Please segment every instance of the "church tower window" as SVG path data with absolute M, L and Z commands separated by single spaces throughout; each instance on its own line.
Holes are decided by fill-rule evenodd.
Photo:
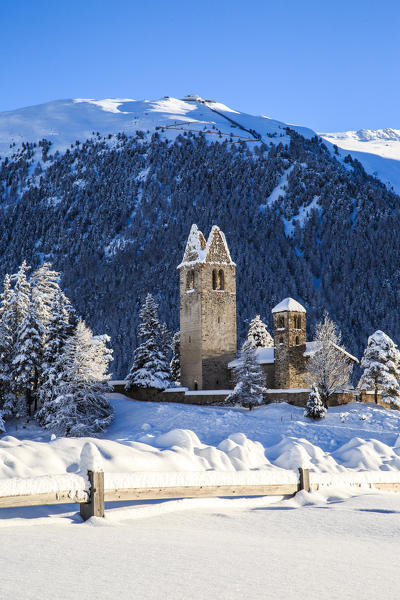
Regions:
M 295 345 L 298 346 L 299 344 L 299 338 L 300 337 L 296 336 L 295 341 Z
M 186 288 L 187 290 L 194 289 L 195 274 L 193 269 L 192 269 L 187 272 L 186 281 Z
M 282 316 L 280 316 L 278 322 L 279 329 L 280 328 L 284 328 L 284 317 Z
M 218 280 L 217 271 L 215 268 L 212 272 L 212 289 L 215 290 L 217 289 L 218 285 Z
M 224 272 L 221 268 L 218 273 L 218 276 L 219 290 L 224 290 Z

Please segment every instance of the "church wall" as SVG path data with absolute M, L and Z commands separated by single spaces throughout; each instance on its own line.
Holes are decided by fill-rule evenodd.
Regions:
M 275 371 L 273 363 L 265 363 L 267 364 L 262 364 L 260 365 L 264 373 L 266 382 L 265 384 L 267 388 L 275 388 L 275 376 L 274 371 Z
M 229 362 L 235 359 L 237 342 L 236 335 L 236 269 L 234 265 L 218 265 L 205 263 L 202 270 L 203 282 L 202 315 L 202 365 L 203 389 L 226 389 L 230 387 L 230 378 L 227 366 Z M 224 290 L 213 289 L 213 271 L 222 269 L 224 274 Z
M 180 337 L 181 359 L 181 384 L 193 390 L 196 384 L 200 389 L 202 380 L 202 363 L 201 358 L 202 336 L 202 275 L 201 268 L 197 267 L 194 271 L 194 287 L 187 289 L 187 269 L 182 269 L 180 275 Z

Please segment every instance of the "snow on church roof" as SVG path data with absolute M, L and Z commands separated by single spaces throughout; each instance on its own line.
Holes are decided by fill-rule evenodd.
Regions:
M 193 224 L 190 231 L 184 254 L 183 260 L 177 268 L 206 262 L 208 258 L 210 263 L 217 262 L 209 257 L 211 247 L 215 248 L 218 243 L 218 238 L 221 240 L 223 248 L 222 247 L 224 257 L 222 261 L 217 261 L 223 264 L 228 264 L 235 265 L 231 258 L 225 236 L 218 226 L 213 225 L 207 240 L 207 242 L 203 234 L 198 228 L 196 224 Z
M 306 313 L 306 309 L 298 302 L 292 298 L 288 297 L 283 300 L 277 305 L 272 309 L 272 313 L 286 312 L 288 311 L 293 312 L 297 312 Z
M 273 364 L 275 360 L 274 353 L 274 347 L 269 347 L 265 348 L 256 348 L 255 351 L 256 356 L 256 360 L 258 364 Z M 321 349 L 321 343 L 317 341 L 310 341 L 305 344 L 306 348 L 303 354 L 305 357 L 309 357 L 313 355 Z M 349 353 L 343 348 L 334 344 L 335 347 L 342 352 L 347 356 L 354 362 L 359 363 L 358 359 Z M 233 368 L 239 365 L 241 362 L 240 358 L 237 358 L 228 364 L 228 368 Z

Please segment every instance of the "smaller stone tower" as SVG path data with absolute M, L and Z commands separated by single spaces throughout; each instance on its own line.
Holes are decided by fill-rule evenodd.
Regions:
M 304 355 L 306 349 L 306 310 L 301 304 L 291 298 L 286 298 L 272 309 L 274 330 L 274 370 L 275 388 L 279 389 L 300 388 L 308 387 L 304 378 L 306 359 Z
M 178 268 L 180 272 L 180 340 L 181 362 L 181 384 L 191 390 L 226 389 L 230 387 L 228 365 L 236 356 L 236 266 L 231 258 L 224 234 L 217 226 L 213 226 L 207 241 L 196 225 L 192 225 L 182 262 Z

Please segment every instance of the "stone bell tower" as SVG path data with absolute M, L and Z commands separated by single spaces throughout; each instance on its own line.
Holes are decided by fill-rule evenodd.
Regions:
M 182 262 L 178 267 L 180 274 L 180 339 L 181 361 L 181 384 L 191 390 L 226 389 L 230 387 L 228 363 L 236 357 L 236 266 L 231 258 L 224 234 L 217 226 L 213 226 L 207 241 L 196 225 L 192 225 Z
M 301 304 L 291 298 L 286 298 L 272 309 L 273 316 L 274 336 L 274 371 L 275 388 L 279 389 L 298 388 L 308 387 L 304 379 L 305 368 L 306 334 L 306 310 Z

